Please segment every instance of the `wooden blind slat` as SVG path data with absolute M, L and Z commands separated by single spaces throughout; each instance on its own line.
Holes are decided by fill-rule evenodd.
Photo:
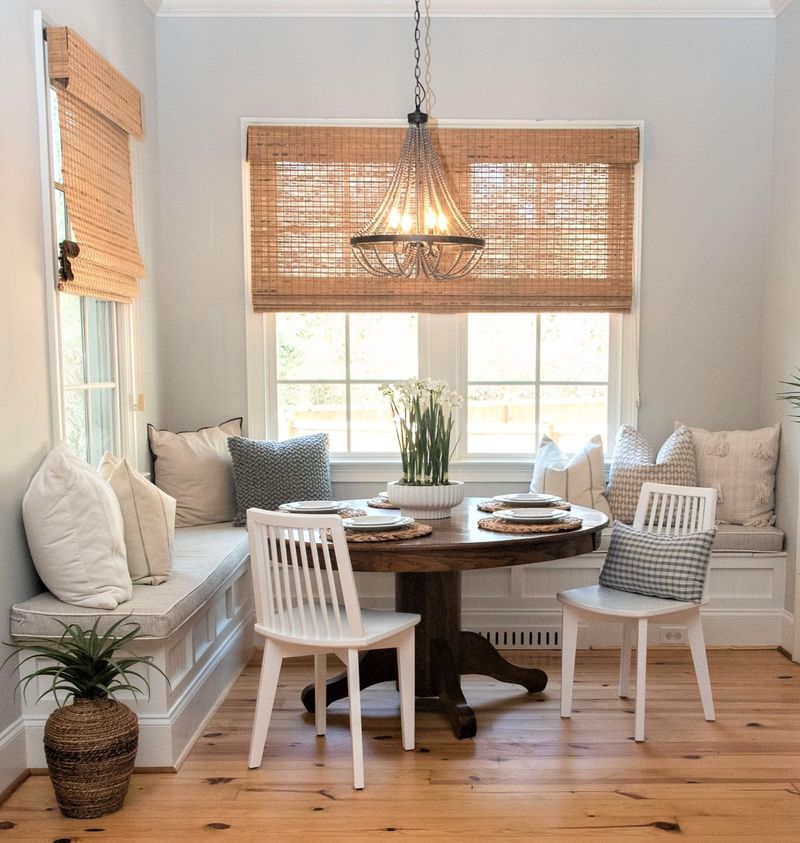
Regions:
M 349 239 L 371 216 L 385 194 L 404 133 L 404 129 L 254 125 L 248 127 L 247 154 L 250 170 L 253 308 L 257 311 L 326 311 L 487 312 L 557 310 L 629 311 L 632 299 L 634 174 L 639 148 L 638 129 L 434 129 L 432 134 L 456 202 L 487 243 L 483 258 L 470 276 L 453 282 L 424 279 L 380 279 L 367 276 L 350 253 Z
M 109 300 L 129 302 L 138 294 L 138 280 L 145 272 L 139 251 L 133 215 L 129 133 L 141 138 L 141 110 L 138 92 L 81 38 L 66 28 L 48 28 L 48 70 L 57 93 L 64 191 L 73 240 L 79 245 L 79 255 L 70 260 L 71 279 L 60 278 L 59 290 Z M 136 121 L 131 117 L 132 90 L 135 94 Z

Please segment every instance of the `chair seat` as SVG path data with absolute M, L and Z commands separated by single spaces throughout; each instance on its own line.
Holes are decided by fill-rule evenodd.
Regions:
M 578 609 L 626 618 L 647 618 L 670 614 L 693 608 L 698 608 L 698 604 L 691 602 L 666 599 L 617 590 L 599 585 L 569 589 L 558 593 L 557 598 L 560 602 Z
M 307 645 L 331 650 L 340 648 L 357 649 L 370 646 L 375 643 L 404 631 L 416 625 L 420 620 L 420 614 L 404 613 L 387 610 L 361 609 L 361 614 L 364 636 L 357 638 L 326 637 L 323 629 L 319 635 L 314 635 L 314 628 L 309 617 L 306 618 L 306 632 L 302 633 L 302 627 L 299 615 L 295 617 L 295 632 L 280 633 L 256 623 L 255 630 L 260 635 L 282 641 Z M 327 612 L 331 630 L 337 628 L 333 607 L 328 605 Z M 340 605 L 339 610 L 342 617 L 346 614 L 344 607 Z

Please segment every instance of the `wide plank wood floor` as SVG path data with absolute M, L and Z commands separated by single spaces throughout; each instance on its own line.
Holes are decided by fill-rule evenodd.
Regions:
M 400 745 L 397 697 L 392 685 L 377 686 L 363 693 L 366 790 L 352 790 L 346 700 L 331 706 L 327 738 L 316 738 L 312 718 L 303 711 L 298 693 L 311 677 L 310 660 L 293 660 L 284 667 L 262 768 L 248 771 L 246 761 L 258 673 L 257 659 L 246 669 L 177 774 L 135 774 L 123 811 L 94 820 L 70 820 L 60 815 L 47 776 L 31 776 L 0 808 L 0 840 L 46 841 L 305 840 L 368 840 L 386 837 L 491 841 L 501 839 L 622 840 L 682 836 L 689 840 L 800 841 L 800 667 L 773 650 L 710 650 L 709 659 L 718 720 L 714 724 L 704 721 L 688 652 L 681 649 L 651 650 L 648 671 L 647 743 L 634 743 L 632 703 L 616 696 L 617 653 L 610 651 L 579 652 L 573 718 L 559 718 L 559 653 L 545 651 L 507 652 L 512 661 L 542 666 L 551 676 L 547 691 L 538 695 L 482 677 L 464 677 L 465 694 L 477 711 L 478 737 L 457 742 L 438 711 L 418 711 L 416 751 L 404 753 Z

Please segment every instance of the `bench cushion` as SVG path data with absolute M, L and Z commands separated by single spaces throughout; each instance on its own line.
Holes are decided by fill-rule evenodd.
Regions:
M 784 532 L 774 527 L 747 527 L 739 525 L 717 523 L 715 526 L 717 533 L 712 546 L 712 552 L 755 552 L 774 553 L 783 551 Z M 611 533 L 611 524 L 603 531 L 599 551 L 607 551 Z
M 132 599 L 122 603 L 114 610 L 99 610 L 63 603 L 47 591 L 12 607 L 10 629 L 12 635 L 30 637 L 60 635 L 64 630 L 56 621 L 90 627 L 98 616 L 102 616 L 101 631 L 120 617 L 131 615 L 130 620 L 140 625 L 142 636 L 154 639 L 166 638 L 206 602 L 226 579 L 247 563 L 249 550 L 246 530 L 225 523 L 175 529 L 175 535 L 172 577 L 162 585 L 134 585 Z

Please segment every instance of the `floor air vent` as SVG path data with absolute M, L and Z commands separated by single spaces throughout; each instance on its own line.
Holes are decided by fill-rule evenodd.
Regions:
M 518 629 L 495 628 L 475 630 L 497 648 L 504 649 L 560 649 L 560 635 L 561 631 L 559 627 L 548 627 L 546 628 Z

